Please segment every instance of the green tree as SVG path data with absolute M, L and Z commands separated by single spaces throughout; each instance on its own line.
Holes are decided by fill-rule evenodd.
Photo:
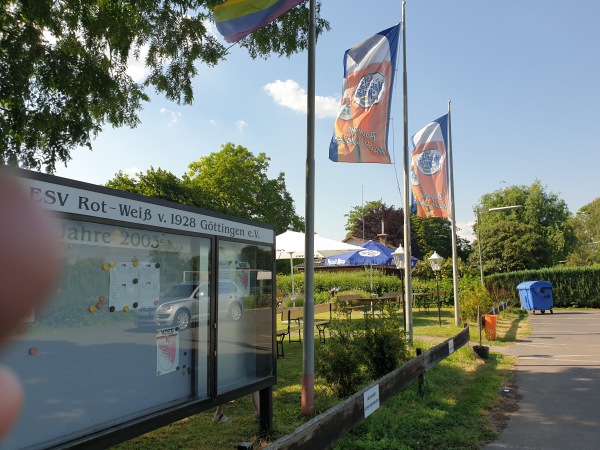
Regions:
M 397 209 L 393 206 L 388 206 L 383 202 L 379 200 L 366 202 L 365 205 L 353 206 L 348 214 L 344 214 L 347 219 L 345 227 L 347 234 L 367 240 L 371 240 L 378 241 L 378 236 L 383 230 L 387 236 L 387 243 L 396 247 L 401 244 L 405 247 L 404 240 L 404 216 L 403 209 Z M 419 245 L 414 230 L 411 229 L 411 244 L 412 256 L 419 258 L 422 256 Z
M 270 159 L 264 152 L 255 156 L 245 148 L 227 142 L 220 150 L 190 164 L 184 181 L 190 187 L 192 192 L 200 193 L 207 208 L 213 210 L 274 225 L 278 234 L 288 229 L 299 230 L 303 229 L 303 220 L 295 212 L 294 201 L 286 188 L 284 172 L 280 172 L 276 179 L 269 179 L 267 175 Z
M 198 207 L 274 225 L 278 234 L 288 229 L 300 230 L 304 228 L 303 219 L 295 213 L 294 202 L 286 188 L 284 172 L 280 172 L 276 179 L 269 179 L 267 175 L 270 159 L 262 152 L 256 157 L 244 147 L 226 143 L 220 150 L 190 164 L 188 172 L 181 179 L 166 170 L 150 168 L 146 173 L 137 173 L 134 178 L 120 171 L 104 185 L 112 188 Z
M 183 204 L 201 207 L 204 206 L 193 201 L 193 197 L 203 198 L 202 197 L 193 195 L 186 183 L 175 175 L 169 172 L 159 168 L 155 170 L 152 166 L 146 173 L 139 172 L 133 177 L 119 171 L 112 180 L 110 180 L 104 185 L 108 187 L 151 197 L 158 198 Z
M 377 235 L 381 233 L 383 223 L 388 243 L 394 246 L 404 245 L 404 216 L 403 209 L 397 209 L 393 206 L 389 207 L 380 200 L 368 201 L 364 206 L 353 206 L 350 212 L 346 214 L 347 220 L 345 228 L 349 235 L 363 237 L 363 221 L 364 223 L 364 236 L 366 240 L 378 240 Z M 432 218 L 426 219 L 411 215 L 411 243 L 412 256 L 420 259 L 436 251 L 443 257 L 448 258 L 452 257 L 452 233 L 451 224 L 448 219 Z M 458 238 L 457 243 L 458 256 L 464 260 L 468 257 L 470 250 L 470 244 L 465 238 Z
M 213 20 L 212 8 L 224 0 L 115 1 L 95 0 L 0 0 L 3 12 L 0 16 L 0 157 L 0 163 L 53 172 L 58 162 L 68 163 L 70 152 L 78 146 L 92 147 L 91 141 L 106 125 L 135 127 L 139 122 L 138 111 L 149 98 L 146 89 L 151 88 L 176 103 L 191 104 L 194 98 L 192 81 L 201 65 L 214 66 L 227 57 L 227 50 L 208 30 L 208 23 Z M 308 41 L 308 5 L 294 7 L 275 22 L 243 39 L 239 45 L 247 50 L 252 58 L 272 55 L 287 56 L 305 49 Z M 138 59 L 142 59 L 150 74 L 142 83 L 135 82 L 127 73 L 128 60 L 131 55 Z M 329 22 L 317 17 L 317 35 L 329 29 Z M 321 5 L 317 0 L 317 16 Z
M 539 269 L 548 266 L 551 259 L 551 250 L 543 236 L 537 231 L 535 226 L 518 222 L 505 220 L 491 224 L 482 232 L 481 239 L 486 244 L 482 248 L 482 255 L 485 272 L 508 272 L 529 269 Z
M 441 256 L 448 258 L 452 258 L 452 228 L 450 220 L 441 218 L 421 218 L 413 215 L 411 218 L 411 228 L 416 236 L 421 253 L 425 256 L 430 255 L 435 251 Z M 471 249 L 471 245 L 468 240 L 457 236 L 457 251 L 458 257 L 464 261 L 468 259 Z
M 483 263 L 485 273 L 524 269 L 531 269 L 552 266 L 565 259 L 576 244 L 576 238 L 570 220 L 571 215 L 565 202 L 556 194 L 547 192 L 538 179 L 530 186 L 512 186 L 483 195 L 479 204 L 474 208 L 479 218 L 474 228 L 481 241 L 473 244 L 476 249 L 480 243 Z M 490 211 L 490 208 L 521 205 L 520 208 Z M 471 256 L 472 262 L 478 264 L 478 252 L 473 252 Z
M 600 263 L 600 254 L 598 246 L 600 242 L 600 198 L 597 198 L 581 208 L 570 222 L 575 234 L 577 238 L 577 244 L 567 258 L 567 265 L 591 265 Z

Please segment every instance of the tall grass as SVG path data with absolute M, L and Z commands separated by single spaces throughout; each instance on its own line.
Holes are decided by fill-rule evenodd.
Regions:
M 505 385 L 510 378 L 511 360 L 499 354 L 493 354 L 486 364 L 476 357 L 471 349 L 464 347 L 426 374 L 424 394 L 421 398 L 415 381 L 334 445 L 332 449 L 454 449 L 480 449 L 483 442 L 492 440 L 495 436 L 488 422 L 488 411 L 497 404 L 497 394 L 499 387 Z M 429 343 L 416 341 L 415 345 L 427 347 Z

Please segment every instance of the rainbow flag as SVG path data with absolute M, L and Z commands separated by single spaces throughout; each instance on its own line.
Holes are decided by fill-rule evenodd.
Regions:
M 232 43 L 237 42 L 254 31 L 270 23 L 292 8 L 304 2 L 306 0 L 227 0 L 222 4 L 214 7 L 214 14 L 216 25 L 218 30 L 224 37 L 227 42 Z

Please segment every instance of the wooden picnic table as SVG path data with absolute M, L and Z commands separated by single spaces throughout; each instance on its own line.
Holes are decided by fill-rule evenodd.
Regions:
M 385 302 L 394 302 L 399 301 L 403 311 L 404 311 L 403 293 L 399 292 L 389 292 L 377 297 L 362 297 L 359 295 L 345 295 L 337 297 L 338 302 L 345 304 L 344 309 L 345 309 L 347 318 L 351 320 L 351 311 L 358 310 L 362 311 L 365 316 L 370 315 L 374 316 L 378 313 L 383 314 Z M 375 307 L 378 305 L 382 306 L 379 308 Z
M 428 315 L 429 312 L 429 308 L 435 301 L 435 300 L 430 292 L 413 292 L 413 303 L 414 307 L 419 307 L 419 311 L 422 307 Z
M 395 292 L 391 293 L 385 293 L 377 297 L 367 297 L 355 299 L 356 302 L 365 303 L 364 314 L 370 314 L 373 316 L 379 312 L 382 314 L 385 307 L 385 302 L 399 302 L 401 308 L 404 314 L 405 308 L 404 296 L 402 292 Z M 427 292 L 413 292 L 412 294 L 413 306 L 419 308 L 419 311 L 422 307 L 428 315 L 429 312 L 429 308 L 436 303 L 436 299 L 433 293 Z M 370 307 L 367 309 L 366 304 Z

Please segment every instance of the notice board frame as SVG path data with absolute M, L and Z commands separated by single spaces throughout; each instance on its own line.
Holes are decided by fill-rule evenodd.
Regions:
M 210 243 L 209 257 L 212 270 L 209 274 L 212 298 L 217 298 L 217 286 L 219 281 L 218 258 L 220 245 L 225 242 L 255 244 L 268 249 L 273 287 L 270 292 L 270 304 L 266 305 L 266 310 L 271 319 L 271 351 L 266 359 L 270 360 L 270 372 L 233 388 L 225 392 L 217 393 L 217 353 L 216 343 L 218 314 L 216 302 L 211 302 L 208 323 L 208 360 L 207 365 L 208 389 L 203 398 L 193 398 L 198 378 L 192 375 L 190 398 L 161 403 L 157 407 L 120 416 L 100 424 L 34 443 L 29 442 L 26 448 L 105 448 L 194 414 L 213 408 L 220 404 L 260 390 L 261 401 L 261 419 L 268 418 L 267 425 L 271 423 L 272 413 L 272 387 L 277 381 L 277 365 L 275 335 L 275 228 L 269 225 L 214 212 L 68 179 L 15 168 L 15 173 L 30 192 L 32 200 L 41 204 L 59 219 L 95 224 L 99 227 L 106 226 L 129 227 L 133 229 L 201 239 Z M 200 358 L 192 355 L 193 367 L 188 367 L 189 372 L 194 373 Z M 100 231 L 96 231 L 96 236 L 105 236 L 106 241 L 112 240 Z M 20 421 L 28 421 L 28 417 L 21 416 Z M 10 449 L 10 434 L 6 443 Z M 266 268 L 262 267 L 256 272 L 262 272 Z M 16 448 L 22 448 L 17 441 Z

